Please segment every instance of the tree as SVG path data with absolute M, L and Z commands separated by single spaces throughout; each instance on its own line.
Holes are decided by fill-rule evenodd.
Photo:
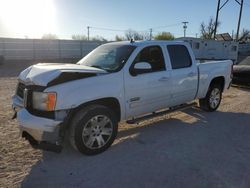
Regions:
M 73 35 L 70 37 L 74 40 L 87 40 L 87 36 L 83 35 L 75 34 L 77 35 Z
M 55 39 L 59 39 L 58 38 L 56 34 L 52 34 L 48 33 L 49 34 L 44 34 L 42 37 L 42 39 L 46 39 L 50 40 L 53 39 L 51 40 Z
M 239 37 L 238 41 L 241 43 L 249 42 L 250 40 L 250 30 L 244 29 L 243 29 Z
M 107 42 L 108 40 L 101 36 L 97 35 L 98 36 L 91 37 L 90 40 L 93 41 L 98 41 Z
M 126 39 L 129 40 L 133 39 L 136 40 L 143 40 L 144 39 L 144 35 L 134 30 L 130 29 L 126 31 L 125 34 Z
M 175 36 L 174 38 L 174 35 L 169 32 L 163 32 L 159 33 L 156 35 L 154 37 L 155 40 L 174 40 Z
M 116 35 L 115 37 L 115 41 L 122 41 L 126 40 L 124 37 Z
M 206 39 L 213 39 L 213 38 L 215 31 L 215 24 L 216 24 L 214 20 L 213 21 L 213 17 L 212 19 L 211 17 L 207 25 L 203 22 L 202 22 L 200 26 L 201 38 Z M 220 25 L 220 22 L 217 23 L 217 29 Z
M 83 35 L 75 34 L 77 35 L 73 35 L 70 37 L 74 40 L 82 40 L 87 41 L 88 40 L 87 36 Z M 93 37 L 92 38 L 91 36 L 90 41 L 100 41 L 107 42 L 107 39 L 103 38 L 105 37 L 99 36 L 98 35 Z

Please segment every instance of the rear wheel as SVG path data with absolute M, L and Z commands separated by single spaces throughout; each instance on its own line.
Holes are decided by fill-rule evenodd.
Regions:
M 221 86 L 214 84 L 215 85 L 211 85 L 209 89 L 205 98 L 199 100 L 199 104 L 201 109 L 211 112 L 216 110 L 219 106 L 221 101 L 222 95 L 222 90 Z
M 117 134 L 118 124 L 117 119 L 114 112 L 110 109 L 104 106 L 100 105 L 92 105 L 87 107 L 86 107 L 79 111 L 75 116 L 72 121 L 70 129 L 70 141 L 73 147 L 82 153 L 88 155 L 94 155 L 102 152 L 106 150 L 113 142 Z

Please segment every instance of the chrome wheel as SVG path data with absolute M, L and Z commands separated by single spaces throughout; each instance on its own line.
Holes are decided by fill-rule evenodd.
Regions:
M 112 122 L 109 117 L 108 117 L 105 115 L 97 115 L 93 117 L 84 125 L 84 127 L 82 133 L 82 138 L 84 145 L 90 149 L 97 149 L 103 147 L 110 139 L 112 135 L 113 130 L 113 126 Z
M 220 89 L 216 88 L 214 88 L 211 92 L 209 100 L 210 107 L 214 109 L 220 104 L 221 96 L 221 94 Z

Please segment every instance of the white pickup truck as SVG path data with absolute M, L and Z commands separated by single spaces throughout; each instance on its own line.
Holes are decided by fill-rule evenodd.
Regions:
M 231 82 L 232 60 L 212 61 L 204 63 L 197 62 L 188 43 L 175 41 L 129 41 L 127 42 L 117 42 L 101 45 L 75 64 L 36 64 L 26 69 L 20 74 L 16 92 L 13 98 L 13 106 L 19 123 L 22 136 L 29 140 L 32 146 L 37 148 L 58 151 L 62 149 L 61 144 L 66 134 L 74 148 L 84 154 L 93 155 L 105 151 L 113 142 L 117 134 L 118 123 L 125 120 L 130 123 L 134 123 L 142 119 L 162 113 L 163 108 L 170 111 L 187 106 L 196 99 L 199 99 L 199 106 L 206 111 L 214 111 L 219 107 L 223 90 L 229 88 Z

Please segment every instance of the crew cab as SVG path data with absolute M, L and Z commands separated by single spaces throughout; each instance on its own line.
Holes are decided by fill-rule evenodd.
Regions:
M 156 114 L 163 109 L 171 110 L 184 104 L 188 104 L 199 98 L 199 106 L 206 111 L 214 111 L 219 107 L 223 91 L 229 87 L 231 82 L 232 60 L 211 61 L 202 63 L 196 60 L 189 43 L 178 41 L 127 41 L 110 43 L 99 46 L 75 64 L 38 64 L 31 66 L 20 73 L 16 92 L 12 99 L 22 136 L 29 140 L 32 146 L 37 148 L 60 151 L 64 138 L 68 138 L 73 147 L 84 154 L 91 155 L 101 153 L 111 146 L 117 134 L 119 121 L 135 122 L 136 118 L 146 117 L 150 114 Z

